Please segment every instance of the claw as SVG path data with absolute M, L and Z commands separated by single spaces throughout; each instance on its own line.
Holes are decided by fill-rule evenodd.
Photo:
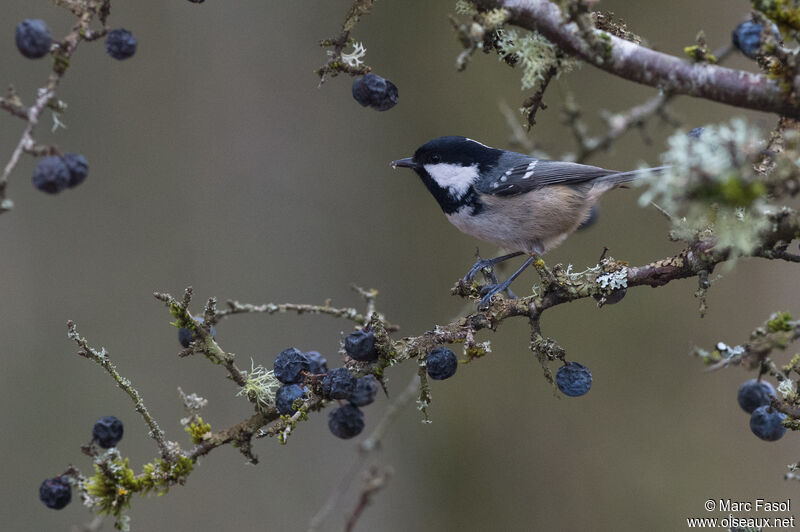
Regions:
M 513 293 L 508 290 L 512 282 L 535 260 L 536 256 L 530 256 L 518 270 L 502 283 L 498 283 L 485 286 L 480 292 L 483 296 L 478 306 L 478 309 L 487 309 L 491 304 L 493 296 L 502 291 L 508 291 L 510 298 L 516 298 Z
M 502 283 L 498 284 L 485 286 L 481 293 L 483 296 L 478 305 L 479 310 L 487 309 L 492 303 L 492 299 L 495 295 L 503 290 L 502 285 L 506 283 Z
M 462 280 L 466 283 L 470 282 L 478 273 L 485 268 L 494 266 L 494 265 L 522 254 L 522 252 L 516 252 L 491 259 L 482 259 L 477 261 L 467 273 Z
M 463 279 L 464 283 L 470 282 L 483 268 L 489 267 L 493 265 L 491 259 L 482 259 L 477 261 L 465 275 Z

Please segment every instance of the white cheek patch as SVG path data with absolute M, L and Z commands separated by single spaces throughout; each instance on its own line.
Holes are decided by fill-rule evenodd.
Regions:
M 478 165 L 474 164 L 470 166 L 463 166 L 459 164 L 443 163 L 427 164 L 423 167 L 435 182 L 441 187 L 448 190 L 455 198 L 460 198 L 468 191 L 470 186 L 478 180 Z

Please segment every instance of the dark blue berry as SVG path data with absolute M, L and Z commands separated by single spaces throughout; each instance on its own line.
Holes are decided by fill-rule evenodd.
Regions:
M 274 364 L 274 373 L 276 378 L 281 382 L 285 384 L 301 383 L 303 379 L 302 371 L 308 372 L 310 368 L 308 357 L 297 348 L 290 348 L 281 352 L 276 358 Z
M 606 293 L 602 294 L 593 294 L 594 299 L 599 302 L 605 297 L 605 300 L 603 304 L 615 304 L 620 302 L 625 296 L 627 292 L 627 287 L 622 287 L 610 291 Z
M 88 177 L 88 163 L 84 155 L 72 153 L 67 153 L 61 158 L 69 170 L 70 176 L 67 186 L 71 188 L 80 184 Z
M 190 345 L 196 338 L 192 330 L 188 328 L 180 328 L 178 331 L 178 337 L 180 345 L 187 349 Z M 194 317 L 193 319 L 200 325 L 202 325 L 205 319 L 201 317 Z M 209 330 L 210 335 L 215 338 L 216 334 L 215 327 L 212 325 Z
M 328 372 L 322 383 L 322 387 L 323 395 L 332 399 L 349 399 L 356 387 L 356 378 L 352 376 L 346 368 L 336 368 Z
M 576 362 L 570 362 L 559 368 L 556 375 L 556 383 L 560 391 L 568 396 L 575 397 L 584 395 L 590 390 L 592 383 L 592 376 L 590 370 L 584 366 Z
M 365 406 L 373 402 L 377 394 L 379 388 L 379 384 L 376 378 L 372 375 L 367 375 L 357 379 L 355 388 L 349 399 L 351 403 L 357 406 Z
M 309 373 L 316 374 L 320 374 L 327 373 L 328 369 L 327 365 L 327 361 L 319 352 L 315 351 L 310 351 L 305 353 L 306 357 L 308 358 L 309 364 Z
M 588 216 L 580 225 L 577 230 L 583 230 L 588 228 L 592 226 L 597 222 L 599 214 L 598 210 L 596 205 L 592 206 Z
M 276 407 L 278 412 L 282 415 L 292 415 L 296 413 L 296 410 L 293 406 L 294 401 L 303 397 L 304 393 L 304 389 L 299 384 L 285 384 L 276 391 Z
M 350 334 L 345 338 L 344 347 L 347 354 L 354 360 L 366 362 L 377 360 L 378 354 L 375 344 L 375 335 L 371 332 L 360 330 Z
M 781 424 L 786 416 L 768 405 L 764 405 L 757 408 L 752 412 L 750 422 L 750 427 L 753 433 L 762 440 L 769 441 L 776 441 L 784 435 L 787 429 Z
M 704 131 L 704 127 L 698 127 L 693 129 L 686 135 L 689 137 L 693 139 L 699 139 L 703 133 Z
M 429 376 L 435 380 L 443 380 L 453 376 L 456 372 L 458 365 L 458 361 L 456 356 L 449 348 L 439 347 L 430 351 L 427 356 L 427 371 Z
M 737 398 L 739 404 L 742 409 L 748 413 L 751 413 L 760 406 L 769 405 L 772 398 L 776 396 L 775 390 L 769 382 L 765 381 L 759 381 L 755 379 L 751 379 L 742 384 L 738 391 Z
M 61 157 L 53 156 L 49 156 L 41 159 L 35 167 L 32 179 L 33 184 L 37 189 L 50 194 L 56 194 L 62 191 L 68 186 L 70 179 L 70 170 Z
M 761 45 L 761 37 L 763 28 L 761 24 L 751 21 L 747 21 L 740 24 L 733 30 L 732 35 L 733 45 L 749 58 L 754 59 L 758 56 Z M 780 41 L 780 34 L 776 25 L 773 24 L 771 29 L 775 37 L 776 41 Z
M 103 416 L 95 424 L 93 428 L 93 441 L 103 448 L 108 448 L 115 447 L 123 437 L 123 424 L 119 419 L 113 416 Z
M 39 495 L 40 500 L 49 508 L 59 510 L 67 506 L 71 500 L 71 486 L 68 480 L 64 476 L 60 476 L 44 480 L 40 486 Z
M 33 19 L 26 19 L 19 23 L 16 28 L 15 35 L 16 46 L 22 55 L 28 58 L 35 59 L 43 57 L 50 52 L 52 41 L 50 31 L 43 20 Z
M 137 41 L 130 31 L 123 29 L 116 29 L 109 32 L 106 41 L 106 52 L 112 57 L 118 60 L 123 60 L 131 57 L 135 54 L 137 47 Z
M 399 96 L 398 89 L 392 82 L 381 77 L 375 74 L 370 73 L 353 81 L 352 90 L 354 99 L 363 106 L 368 106 L 379 111 L 385 111 L 397 104 Z
M 365 426 L 364 415 L 358 407 L 348 403 L 330 412 L 328 422 L 329 428 L 334 435 L 340 438 L 345 439 L 353 438 L 362 432 Z

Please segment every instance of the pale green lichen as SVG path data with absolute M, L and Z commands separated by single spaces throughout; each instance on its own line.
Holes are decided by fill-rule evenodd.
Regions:
M 597 277 L 596 282 L 601 288 L 611 290 L 616 290 L 627 287 L 627 278 L 628 272 L 627 268 L 624 267 L 619 270 L 614 272 L 605 273 Z
M 767 327 L 770 332 L 786 332 L 791 331 L 795 328 L 792 323 L 792 315 L 788 312 L 776 312 L 770 316 L 770 318 L 767 322 Z
M 579 64 L 576 60 L 564 57 L 557 47 L 537 32 L 514 29 L 502 29 L 498 31 L 499 40 L 497 46 L 502 60 L 513 56 L 516 60 L 516 64 L 521 65 L 523 70 L 522 83 L 522 90 L 528 90 L 537 86 L 540 82 L 545 80 L 548 73 L 553 67 L 557 68 L 557 75 L 571 70 Z
M 673 235 L 679 239 L 690 240 L 700 232 L 712 230 L 720 248 L 729 248 L 733 257 L 750 254 L 760 243 L 759 234 L 770 225 L 766 216 L 770 210 L 766 197 L 766 188 L 761 176 L 752 167 L 757 161 L 764 146 L 762 132 L 742 119 L 733 119 L 729 123 L 706 127 L 698 139 L 679 131 L 669 139 L 669 149 L 661 158 L 669 168 L 650 179 L 640 182 L 648 188 L 639 200 L 643 206 L 653 202 L 672 215 Z
M 236 396 L 244 396 L 250 401 L 255 404 L 260 411 L 266 412 L 274 408 L 275 404 L 275 393 L 281 384 L 275 376 L 273 370 L 268 370 L 260 365 L 256 367 L 251 359 L 251 370 L 247 375 L 245 385 L 240 388 Z
M 785 29 L 800 30 L 800 2 L 797 0 L 752 0 L 753 8 L 763 13 L 769 18 Z
M 211 437 L 211 425 L 205 422 L 201 417 L 197 416 L 197 419 L 187 424 L 184 429 L 190 436 L 193 443 L 199 444 Z
M 787 379 L 782 380 L 777 387 L 777 392 L 781 394 L 784 399 L 786 399 L 790 396 L 794 394 L 795 390 L 794 383 L 791 379 Z
M 122 530 L 129 530 L 129 518 L 124 512 L 130 508 L 130 502 L 134 493 L 144 494 L 153 493 L 161 495 L 167 492 L 172 485 L 184 482 L 193 469 L 194 461 L 190 458 L 181 455 L 172 461 L 158 459 L 144 465 L 141 474 L 136 475 L 130 466 L 128 458 L 122 458 L 117 449 L 111 449 L 95 459 L 93 475 L 81 481 L 79 485 L 84 505 L 91 508 L 98 514 L 108 514 L 115 518 L 115 529 Z
M 457 0 L 455 4 L 455 12 L 460 15 L 466 15 L 470 16 L 477 15 L 478 11 L 474 4 L 466 0 Z

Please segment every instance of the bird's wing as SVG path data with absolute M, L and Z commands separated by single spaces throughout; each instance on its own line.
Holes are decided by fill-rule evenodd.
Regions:
M 575 185 L 616 173 L 616 172 L 597 167 L 565 162 L 553 161 L 527 157 L 516 160 L 506 171 L 496 173 L 475 187 L 482 193 L 499 196 L 511 196 L 552 185 Z

